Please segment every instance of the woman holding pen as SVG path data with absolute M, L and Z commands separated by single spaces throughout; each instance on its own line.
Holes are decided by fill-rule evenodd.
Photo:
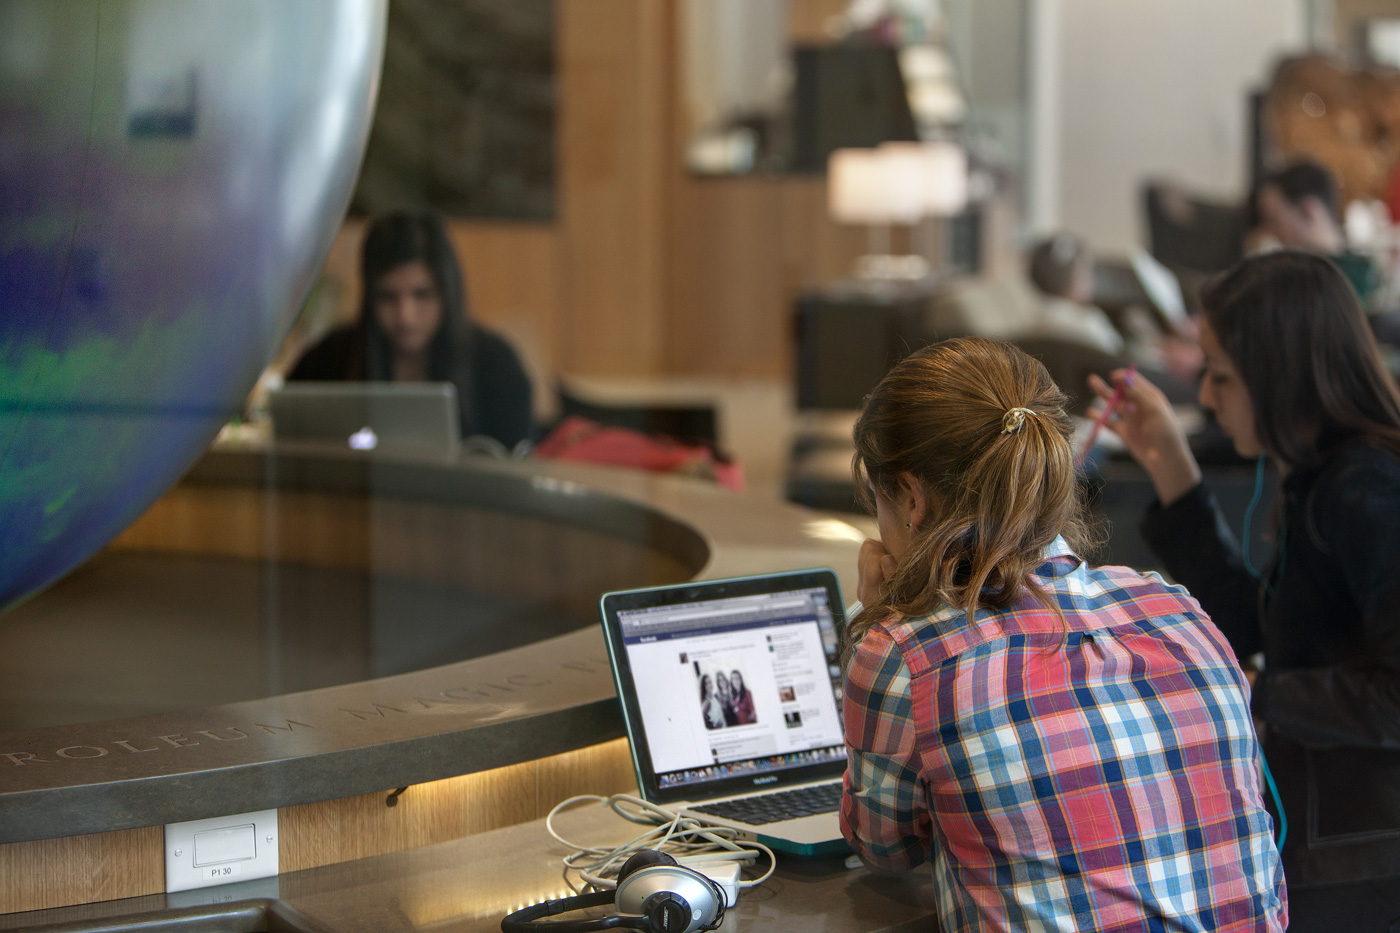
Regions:
M 1251 702 L 1277 789 L 1293 930 L 1381 931 L 1400 919 L 1400 396 L 1384 367 L 1365 317 L 1342 273 L 1325 258 L 1285 250 L 1244 260 L 1202 292 L 1205 371 L 1199 396 L 1242 456 L 1273 464 L 1282 478 L 1274 514 L 1276 551 L 1269 565 L 1254 568 L 1225 522 L 1165 398 L 1149 381 L 1115 372 L 1113 386 L 1095 377 L 1090 384 L 1105 402 L 1120 392 L 1123 402 L 1108 423 L 1151 477 L 1158 497 L 1143 520 L 1143 534 L 1173 577 L 1189 588 L 1243 659 L 1262 652 L 1264 661 Z

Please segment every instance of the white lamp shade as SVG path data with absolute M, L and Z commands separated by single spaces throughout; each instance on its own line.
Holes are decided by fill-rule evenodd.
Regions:
M 895 152 L 881 149 L 841 149 L 833 151 L 828 162 L 828 207 L 830 215 L 838 222 L 860 224 L 915 223 L 924 212 L 920 167 L 918 163 Z
M 960 146 L 949 142 L 926 142 L 922 143 L 886 143 L 880 148 L 889 158 L 908 163 L 918 179 L 920 211 L 923 216 L 954 216 L 965 210 L 968 202 L 968 171 L 966 153 Z

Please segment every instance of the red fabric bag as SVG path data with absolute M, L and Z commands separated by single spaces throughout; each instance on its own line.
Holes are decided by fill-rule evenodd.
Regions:
M 533 456 L 542 459 L 595 463 L 634 468 L 652 472 L 671 473 L 709 479 L 727 488 L 741 490 L 745 487 L 742 471 L 737 463 L 721 458 L 709 446 L 686 444 L 668 437 L 648 435 L 631 429 L 603 425 L 580 416 L 569 416 L 562 421 L 534 448 Z

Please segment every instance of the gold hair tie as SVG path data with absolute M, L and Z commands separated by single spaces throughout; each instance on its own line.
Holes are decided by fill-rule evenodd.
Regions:
M 1014 407 L 1006 411 L 1002 421 L 1002 429 L 1001 434 L 1011 434 L 1019 432 L 1025 423 L 1026 416 L 1033 416 L 1037 413 L 1032 410 L 1022 407 Z

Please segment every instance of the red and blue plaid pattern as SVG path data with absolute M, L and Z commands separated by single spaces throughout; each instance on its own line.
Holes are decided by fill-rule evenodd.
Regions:
M 968 616 L 954 610 L 874 626 L 858 646 L 847 675 L 844 714 L 849 756 L 841 825 L 852 846 L 872 865 L 898 871 L 932 858 L 944 931 L 1273 931 L 1287 928 L 1283 874 L 1260 791 L 1259 749 L 1248 707 L 1247 685 L 1224 638 L 1185 590 L 1122 567 L 1088 568 L 1058 539 L 1032 579 L 1059 605 L 1064 620 L 1028 596 L 1011 609 Z

